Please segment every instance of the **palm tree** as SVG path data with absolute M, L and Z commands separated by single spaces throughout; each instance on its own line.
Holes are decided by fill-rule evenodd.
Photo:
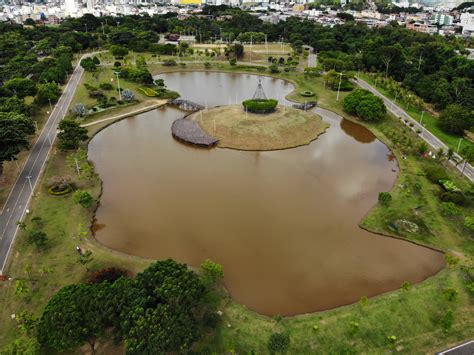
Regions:
M 446 157 L 447 155 L 447 160 L 449 161 L 453 158 L 454 152 L 455 151 L 451 148 L 449 148 Z
M 461 171 L 461 177 L 464 173 L 465 168 L 468 162 L 469 163 L 471 164 L 474 160 L 474 147 L 470 146 L 466 146 L 462 151 L 464 162 L 463 167 Z

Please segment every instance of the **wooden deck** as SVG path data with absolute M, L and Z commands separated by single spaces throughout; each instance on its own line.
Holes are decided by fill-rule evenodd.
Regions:
M 218 143 L 217 139 L 209 135 L 204 131 L 201 128 L 197 122 L 183 118 L 177 120 L 173 122 L 171 129 L 173 137 L 178 140 L 182 142 L 190 144 L 196 146 L 209 148 L 214 146 Z

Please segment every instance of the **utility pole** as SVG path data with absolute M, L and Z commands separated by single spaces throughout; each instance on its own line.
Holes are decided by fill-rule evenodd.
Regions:
M 338 89 L 336 101 L 339 101 L 340 90 L 342 79 L 343 72 L 342 74 L 342 72 L 337 74 L 341 75 L 340 76 L 339 84 L 338 85 Z
M 120 85 L 119 80 L 119 76 L 120 72 L 116 71 L 115 74 L 117 77 L 117 84 L 119 96 L 119 100 L 122 100 L 121 93 Z

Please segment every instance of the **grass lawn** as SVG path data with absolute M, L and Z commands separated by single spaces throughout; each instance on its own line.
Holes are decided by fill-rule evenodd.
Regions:
M 85 72 L 77 89 L 74 97 L 69 108 L 70 111 L 77 103 L 81 103 L 88 107 L 92 107 L 98 104 L 97 99 L 89 97 L 89 93 L 84 84 L 87 84 L 97 88 L 108 98 L 115 97 L 118 101 L 119 97 L 117 90 L 117 78 L 114 74 L 114 70 L 111 68 L 98 68 L 97 72 Z M 135 98 L 139 101 L 148 99 L 148 97 L 142 94 L 137 89 L 143 86 L 143 85 L 129 81 L 120 78 L 120 89 L 131 89 L 135 94 Z M 113 90 L 100 90 L 99 85 L 105 83 L 109 83 L 113 85 Z
M 419 284 L 343 307 L 328 311 L 286 318 L 261 316 L 232 301 L 223 289 L 220 310 L 224 313 L 215 334 L 207 336 L 202 343 L 194 345 L 197 351 L 221 353 L 267 353 L 267 342 L 272 332 L 287 332 L 290 336 L 289 354 L 364 352 L 373 354 L 399 352 L 408 354 L 434 352 L 472 337 L 474 328 L 473 307 L 474 295 L 466 286 L 469 271 L 472 283 L 472 237 L 462 226 L 463 216 L 474 215 L 472 208 L 463 207 L 461 215 L 447 218 L 441 215 L 439 201 L 436 196 L 438 187 L 427 180 L 422 172 L 424 165 L 434 163 L 407 153 L 409 143 L 392 143 L 400 135 L 416 144 L 416 137 L 394 117 L 389 117 L 380 123 L 368 126 L 377 136 L 391 147 L 400 164 L 400 175 L 392 191 L 393 200 L 388 207 L 375 206 L 362 223 L 364 228 L 388 234 L 395 234 L 388 227 L 388 222 L 399 216 L 413 218 L 421 228 L 419 233 L 401 233 L 396 236 L 443 249 L 459 258 L 459 263 L 449 262 L 450 267 Z M 16 338 L 24 338 L 11 316 L 25 310 L 38 316 L 51 295 L 65 285 L 85 280 L 89 271 L 108 266 L 117 266 L 128 269 L 133 273 L 144 269 L 151 261 L 114 252 L 99 245 L 89 233 L 93 212 L 73 203 L 71 196 L 55 197 L 47 193 L 47 178 L 56 175 L 72 175 L 79 187 L 92 193 L 97 200 L 100 194 L 100 181 L 97 177 L 89 180 L 78 179 L 74 169 L 65 164 L 65 154 L 54 150 L 46 167 L 45 175 L 40 184 L 30 207 L 31 212 L 26 221 L 27 229 L 42 229 L 49 235 L 48 247 L 43 252 L 25 243 L 25 232 L 19 232 L 9 271 L 14 280 L 0 283 L 0 349 Z M 342 114 L 341 102 L 347 93 L 341 93 L 340 101 L 336 102 L 336 92 L 324 89 L 322 77 L 306 78 L 299 71 L 274 75 L 294 82 L 297 86 L 289 98 L 300 103 L 308 100 L 297 93 L 307 90 L 315 92 L 320 106 Z M 259 73 L 260 68 L 231 67 L 225 63 L 213 63 L 211 69 L 234 72 L 245 71 Z M 92 251 L 93 259 L 88 265 L 82 265 L 75 249 L 78 245 L 84 250 Z M 469 184 L 448 168 L 454 183 L 466 191 Z M 17 280 L 23 281 L 28 290 L 25 294 L 15 294 Z M 156 74 L 163 69 L 167 71 L 181 69 L 157 66 L 149 67 Z M 185 70 L 204 69 L 202 64 L 188 64 Z M 91 134 L 100 129 L 99 125 L 88 127 Z M 82 91 L 74 101 L 87 99 Z M 32 217 L 41 217 L 40 223 L 32 221 Z M 351 120 L 357 119 L 344 115 Z
M 266 114 L 258 114 L 246 113 L 241 105 L 217 107 L 194 114 L 190 119 L 196 120 L 207 134 L 219 139 L 218 147 L 242 150 L 268 150 L 285 149 L 308 144 L 324 132 L 328 126 L 320 117 L 315 114 L 292 108 L 278 107 L 274 113 Z
M 460 137 L 455 135 L 444 132 L 438 125 L 438 119 L 433 115 L 426 111 L 424 112 L 422 121 L 422 112 L 414 107 L 409 105 L 398 97 L 397 102 L 411 117 L 425 125 L 427 130 L 428 130 L 450 148 L 456 152 L 459 145 Z M 459 150 L 459 154 L 462 155 L 462 149 L 467 146 L 474 146 L 474 143 L 466 138 L 461 141 L 461 145 Z M 377 86 L 378 91 L 391 100 L 395 100 L 395 97 L 381 86 Z M 375 87 L 375 82 L 371 76 L 361 72 L 361 78 Z
M 47 191 L 47 181 L 53 176 L 61 176 L 68 175 L 72 176 L 78 188 L 89 191 L 97 201 L 100 195 L 101 187 L 98 176 L 87 181 L 78 178 L 74 167 L 67 166 L 65 162 L 66 154 L 55 149 L 46 165 L 45 172 L 30 206 L 30 213 L 26 219 L 27 231 L 22 231 L 18 234 L 14 251 L 10 260 L 9 274 L 14 280 L 0 283 L 0 299 L 2 303 L 0 310 L 0 349 L 14 338 L 19 336 L 15 321 L 11 319 L 11 314 L 18 314 L 23 311 L 39 314 L 46 301 L 57 291 L 65 285 L 84 281 L 90 271 L 107 266 L 114 266 L 128 269 L 132 272 L 143 270 L 149 263 L 147 260 L 114 252 L 101 246 L 91 235 L 90 230 L 94 210 L 86 210 L 73 202 L 72 195 L 60 196 L 50 196 Z M 49 241 L 45 250 L 38 250 L 33 246 L 25 244 L 25 235 L 30 229 L 40 229 L 47 233 Z M 83 251 L 90 250 L 93 254 L 93 260 L 87 265 L 79 264 L 79 256 L 75 246 L 80 246 Z M 28 289 L 27 293 L 20 295 L 16 294 L 16 284 L 17 280 L 23 281 Z M 36 217 L 40 217 L 40 222 L 31 222 Z

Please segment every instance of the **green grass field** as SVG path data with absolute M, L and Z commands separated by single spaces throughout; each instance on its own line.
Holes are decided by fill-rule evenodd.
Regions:
M 274 113 L 266 114 L 258 114 L 246 113 L 241 105 L 214 107 L 212 109 L 197 113 L 189 118 L 198 122 L 205 132 L 219 140 L 218 147 L 241 150 L 267 150 L 286 149 L 308 144 L 324 132 L 328 126 L 318 115 L 292 108 L 277 107 Z
M 368 126 L 378 137 L 392 148 L 399 161 L 401 173 L 392 191 L 393 201 L 388 207 L 375 206 L 361 223 L 365 228 L 384 233 L 391 233 L 387 222 L 398 216 L 415 215 L 424 232 L 397 236 L 443 249 L 461 260 L 421 283 L 402 290 L 391 292 L 351 305 L 327 311 L 287 318 L 261 316 L 232 301 L 223 289 L 220 309 L 223 313 L 222 319 L 214 335 L 209 335 L 193 349 L 205 353 L 251 353 L 266 354 L 269 336 L 274 332 L 287 332 L 290 336 L 289 354 L 330 353 L 365 353 L 374 354 L 398 352 L 410 354 L 434 352 L 472 337 L 474 329 L 473 307 L 474 295 L 466 286 L 467 274 L 472 268 L 472 237 L 460 223 L 464 215 L 474 215 L 472 208 L 463 208 L 461 216 L 449 218 L 441 215 L 439 201 L 436 196 L 438 187 L 427 180 L 422 172 L 426 160 L 413 155 L 403 160 L 403 148 L 390 142 L 394 134 L 405 134 L 416 142 L 416 137 L 394 117 L 389 117 L 380 123 Z M 27 228 L 40 228 L 49 235 L 48 247 L 42 252 L 25 243 L 25 232 L 19 233 L 8 274 L 15 279 L 0 283 L 0 349 L 16 339 L 24 339 L 28 336 L 21 333 L 11 315 L 25 310 L 38 316 L 51 295 L 63 286 L 85 280 L 90 271 L 109 266 L 119 266 L 136 272 L 145 268 L 151 261 L 111 251 L 97 243 L 88 230 L 92 221 L 92 210 L 86 210 L 73 203 L 71 196 L 58 197 L 47 195 L 47 180 L 54 175 L 71 175 L 80 188 L 90 191 L 97 200 L 101 189 L 99 179 L 81 180 L 77 178 L 74 168 L 65 165 L 65 154 L 55 150 L 51 154 L 44 175 L 30 207 L 31 212 L 26 221 Z M 308 100 L 297 93 L 307 90 L 315 92 L 320 106 L 343 115 L 341 103 L 346 93 L 341 93 L 340 101 L 336 103 L 336 92 L 325 89 L 322 77 L 306 78 L 299 71 L 275 75 L 293 82 L 297 85 L 294 92 L 289 95 L 290 99 L 300 102 Z M 79 263 L 78 254 L 74 248 L 78 245 L 93 252 L 93 261 L 86 266 Z M 225 63 L 214 63 L 211 69 L 238 72 L 246 69 L 231 67 Z M 451 177 L 460 188 L 467 189 L 469 184 L 450 170 Z M 15 294 L 17 280 L 23 281 L 28 290 L 25 294 Z M 162 70 L 180 69 L 155 65 L 150 67 L 154 74 Z M 185 70 L 204 69 L 202 64 L 189 64 Z M 87 99 L 82 90 L 74 102 Z M 41 225 L 34 224 L 32 217 L 41 217 Z M 100 129 L 99 125 L 88 128 L 91 134 Z M 456 295 L 453 300 L 447 296 L 452 288 Z M 111 349 L 102 345 L 102 353 L 109 353 Z M 86 75 L 85 80 L 98 80 Z M 252 68 L 251 72 L 258 73 L 260 69 Z M 357 118 L 344 115 L 353 121 Z M 108 78 L 107 73 L 100 80 Z

